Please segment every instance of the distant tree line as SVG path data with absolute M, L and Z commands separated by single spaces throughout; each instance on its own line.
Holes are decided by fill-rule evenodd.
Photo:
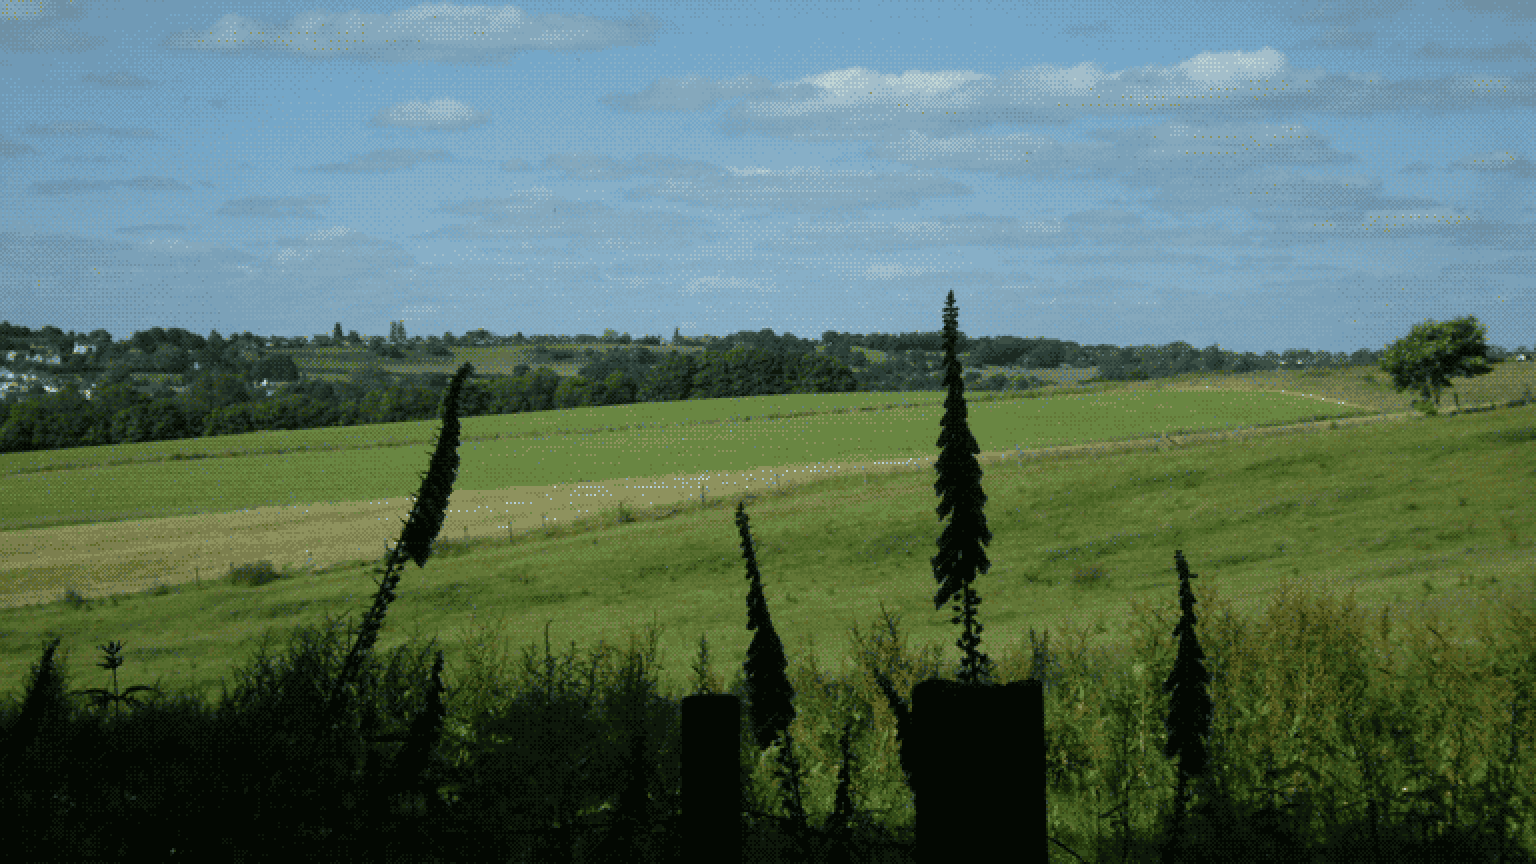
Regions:
M 10 361 L 9 369 L 44 372 L 66 385 L 60 392 L 46 393 L 38 386 L 0 401 L 0 453 L 244 433 L 264 429 L 300 429 L 433 419 L 448 378 L 446 374 L 403 376 L 390 373 L 378 360 L 453 356 L 454 347 L 529 344 L 535 363 L 582 362 L 575 377 L 520 363 L 510 376 L 472 376 L 461 393 L 463 417 L 630 403 L 793 393 L 942 390 L 943 332 L 863 335 L 824 331 L 820 343 L 767 329 L 688 341 L 675 330 L 672 344 L 703 345 L 699 354 L 652 351 L 660 337 L 630 338 L 628 334 L 499 337 L 486 331 L 407 338 L 403 322 L 392 322 L 390 340 L 343 333 L 340 323 L 311 342 L 365 348 L 371 358 L 338 383 L 304 378 L 287 349 L 311 344 L 310 339 L 263 339 L 246 332 L 223 338 L 214 330 L 207 339 L 179 328 L 153 328 L 116 343 L 104 329 L 82 336 L 47 327 L 35 332 L 0 321 L 0 343 L 7 350 L 53 353 L 61 359 L 56 366 Z M 1181 342 L 1162 347 L 1080 346 L 1076 342 L 1006 336 L 969 339 L 957 333 L 965 358 L 967 389 L 980 391 L 1042 387 L 1048 382 L 1029 374 L 983 376 L 981 366 L 1006 366 L 1024 370 L 1097 367 L 1098 380 L 1143 380 L 1189 373 L 1280 368 L 1281 362 L 1319 366 L 1374 364 L 1382 352 L 1233 354 L 1214 346 L 1201 350 Z M 178 393 L 166 379 L 146 387 L 132 383 L 135 372 L 170 375 L 186 388 Z M 886 352 L 884 361 L 871 363 L 855 346 Z M 286 384 L 271 396 L 259 385 Z M 79 343 L 92 346 L 90 353 L 73 353 Z M 90 400 L 78 388 L 93 387 Z

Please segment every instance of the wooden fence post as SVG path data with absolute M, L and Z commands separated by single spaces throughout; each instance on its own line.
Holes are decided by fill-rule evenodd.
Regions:
M 743 794 L 739 772 L 740 732 L 740 704 L 736 695 L 717 694 L 689 694 L 682 702 L 681 790 L 683 798 L 680 824 L 683 861 L 741 862 L 743 848 L 742 825 Z
M 939 864 L 955 860 L 1048 861 L 1045 760 L 1042 683 L 1034 679 L 989 687 L 973 687 L 937 678 L 918 682 L 913 693 L 913 740 L 903 746 L 912 754 L 918 864 Z
M 973 687 L 940 679 L 928 679 L 913 688 L 912 737 L 901 744 L 913 769 L 918 864 L 942 864 L 971 857 L 976 860 L 1048 862 L 1043 690 L 1040 680 L 1025 680 L 998 687 Z M 682 700 L 682 813 L 680 821 L 683 861 L 740 862 L 743 853 L 742 814 L 744 798 L 739 771 L 741 705 L 732 694 L 693 694 Z

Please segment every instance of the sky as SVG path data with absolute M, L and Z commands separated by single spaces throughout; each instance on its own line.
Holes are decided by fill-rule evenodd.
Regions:
M 13 324 L 127 336 L 156 326 L 295 337 L 349 330 L 384 336 L 395 319 L 414 337 L 483 328 L 495 333 L 713 335 L 767 329 L 817 340 L 822 332 L 936 332 L 951 289 L 967 336 L 1007 335 L 1125 346 L 1183 342 L 1241 352 L 1381 349 L 1421 322 L 1476 315 L 1493 344 L 1512 350 L 1536 343 L 1532 130 L 1536 130 L 1536 1 L 1519 0 L 1198 0 L 1194 2 L 604 2 L 487 6 L 320 0 L 18 0 L 0 6 L 0 316 Z

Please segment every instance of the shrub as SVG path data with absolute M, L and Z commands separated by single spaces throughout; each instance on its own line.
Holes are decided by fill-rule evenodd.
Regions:
M 274 571 L 271 560 L 263 560 L 259 562 L 242 564 L 238 568 L 232 564 L 226 578 L 231 584 L 244 585 L 256 587 L 284 578 L 287 574 Z

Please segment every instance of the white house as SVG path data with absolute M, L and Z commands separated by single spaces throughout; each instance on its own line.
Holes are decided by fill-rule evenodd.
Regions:
M 57 355 L 41 356 L 28 352 L 12 350 L 6 352 L 6 360 L 11 361 L 23 359 L 35 362 L 44 362 L 52 364 L 57 364 L 61 361 Z

